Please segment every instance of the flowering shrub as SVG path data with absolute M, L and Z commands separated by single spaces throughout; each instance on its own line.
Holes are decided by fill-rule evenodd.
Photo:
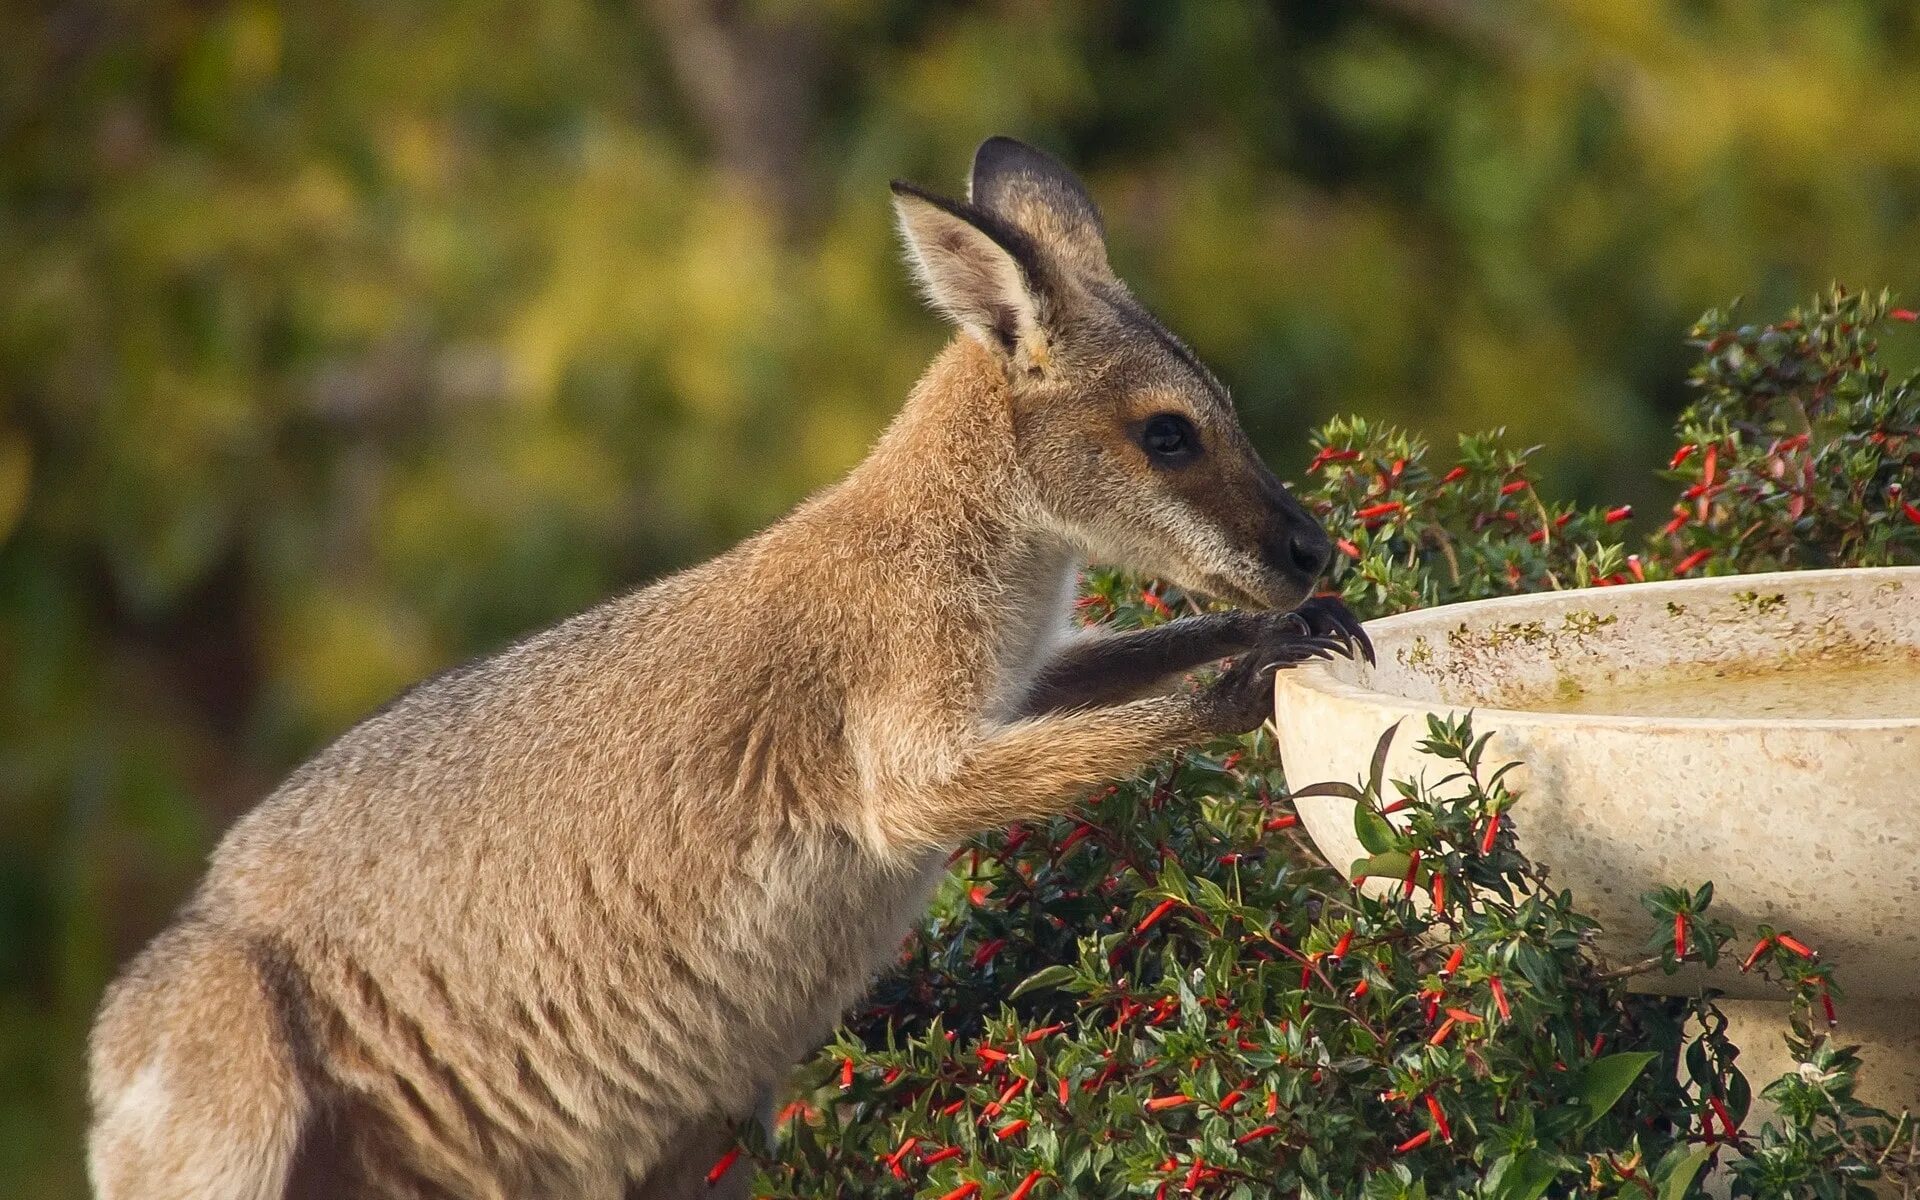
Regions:
M 1858 1059 L 1828 1035 L 1839 983 L 1792 930 L 1736 931 L 1714 917 L 1710 882 L 1648 894 L 1661 931 L 1646 963 L 1604 964 L 1592 949 L 1593 922 L 1515 849 L 1503 773 L 1482 770 L 1485 735 L 1465 721 L 1429 721 L 1421 746 L 1468 786 L 1457 798 L 1375 774 L 1366 784 L 1298 782 L 1360 802 L 1366 873 L 1399 881 L 1382 899 L 1363 894 L 1303 842 L 1269 735 L 1257 734 L 1183 754 L 1096 797 L 1081 814 L 986 835 L 960 851 L 927 924 L 839 1037 L 802 1068 L 761 1152 L 758 1194 L 781 1197 L 1309 1196 L 1392 1197 L 1695 1196 L 1710 1162 L 1726 1168 L 1740 1196 L 1861 1196 L 1875 1177 L 1920 1182 L 1913 1126 L 1861 1105 L 1851 1094 Z M 1322 430 L 1301 492 L 1339 539 L 1332 583 L 1363 616 L 1511 592 L 1782 566 L 1920 561 L 1920 513 L 1900 490 L 1920 457 L 1920 390 L 1877 367 L 1870 332 L 1913 314 L 1837 290 L 1772 327 L 1738 326 L 1710 313 L 1693 333 L 1704 354 L 1669 472 L 1680 490 L 1674 520 L 1634 553 L 1623 536 L 1632 514 L 1622 507 L 1576 508 L 1539 495 L 1525 452 L 1493 435 L 1462 439 L 1458 463 L 1438 466 L 1421 440 L 1356 418 Z M 1779 1114 L 1756 1135 L 1738 1132 L 1753 1096 L 1709 996 L 1689 1000 L 1627 994 L 1628 975 L 1735 954 L 1794 998 L 1791 1046 L 1805 1069 L 1765 1085 Z M 1150 625 L 1196 605 L 1176 590 L 1093 571 L 1079 605 L 1085 621 Z

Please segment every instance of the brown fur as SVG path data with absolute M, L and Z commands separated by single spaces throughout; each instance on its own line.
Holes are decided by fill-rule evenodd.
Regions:
M 980 829 L 1048 814 L 1171 747 L 1258 722 L 1271 669 L 1332 644 L 1247 613 L 1145 641 L 1099 638 L 1062 649 L 1037 688 L 1034 675 L 1066 637 L 1066 599 L 1077 565 L 1089 552 L 1174 576 L 1198 588 L 1284 609 L 1302 600 L 1326 540 L 1257 462 L 1215 381 L 1133 303 L 1106 269 L 1096 213 L 1069 174 L 1036 152 L 998 138 L 981 149 L 971 206 L 900 191 L 901 222 L 935 301 L 966 329 L 935 362 L 867 460 L 844 481 L 721 557 L 618 599 L 409 692 L 317 755 L 228 833 L 196 898 L 109 990 L 93 1036 L 91 1167 L 102 1198 L 660 1196 L 706 1194 L 704 1175 L 730 1131 L 830 1029 L 916 919 L 948 849 Z M 1152 465 L 1135 440 L 1139 421 L 1167 409 L 1189 414 L 1208 447 L 1202 461 L 1172 472 Z M 1112 701 L 1180 669 L 1259 646 L 1212 689 Z

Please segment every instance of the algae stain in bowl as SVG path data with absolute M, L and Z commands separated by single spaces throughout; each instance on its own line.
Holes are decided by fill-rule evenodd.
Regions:
M 1548 695 L 1518 696 L 1506 706 L 1531 711 L 1617 716 L 1788 720 L 1901 719 L 1920 717 L 1920 658 L 1875 659 L 1818 657 L 1794 660 L 1655 668 L 1591 687 L 1569 684 Z

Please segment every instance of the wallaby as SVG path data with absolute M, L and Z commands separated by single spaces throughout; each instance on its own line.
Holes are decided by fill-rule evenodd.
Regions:
M 1018 141 L 994 137 L 978 149 L 966 203 L 892 185 L 908 258 L 932 303 L 960 327 L 862 465 L 736 549 L 417 686 L 322 750 L 228 832 L 194 898 L 109 989 L 92 1035 L 90 1169 L 102 1200 L 278 1200 L 282 1197 L 649 1199 L 706 1193 L 714 1159 L 899 948 L 955 845 L 978 831 L 1061 812 L 1091 788 L 1177 746 L 1255 728 L 1269 711 L 1272 672 L 1311 657 L 1368 649 L 1338 601 L 1308 598 L 1331 553 L 1327 536 L 1256 456 L 1221 385 L 1111 274 L 1096 206 L 1064 166 Z M 1087 558 L 1127 565 L 1254 609 L 1194 616 L 1130 635 L 1072 633 L 1069 597 Z M 1235 654 L 1236 662 L 1198 690 L 1179 685 L 1181 672 Z M 748 1172 L 736 1166 L 715 1190 L 740 1195 Z

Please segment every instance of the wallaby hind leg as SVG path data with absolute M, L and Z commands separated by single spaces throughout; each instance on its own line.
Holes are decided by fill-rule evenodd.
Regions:
M 281 1200 L 308 1106 L 282 1027 L 253 957 L 241 941 L 205 923 L 186 921 L 154 941 L 110 990 L 92 1034 L 90 1047 L 92 1123 L 89 1134 L 89 1171 L 98 1200 Z

